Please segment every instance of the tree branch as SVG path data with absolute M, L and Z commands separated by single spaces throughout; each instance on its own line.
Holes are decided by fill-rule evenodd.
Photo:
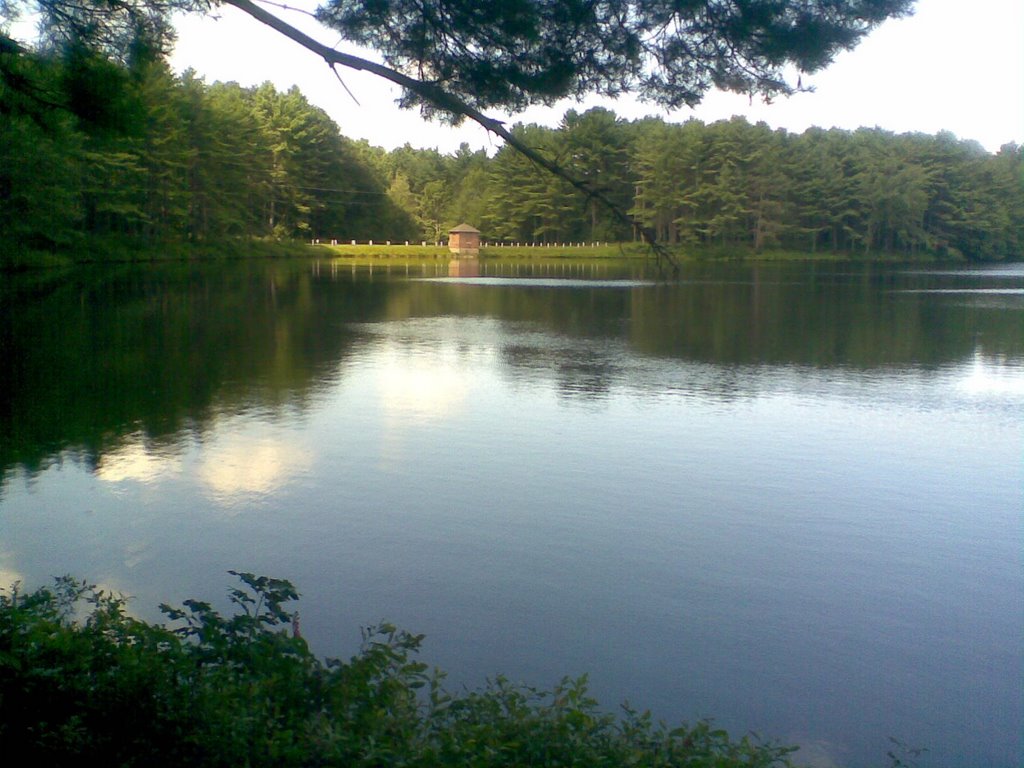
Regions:
M 621 222 L 638 230 L 654 254 L 660 266 L 666 263 L 676 275 L 679 270 L 678 263 L 667 249 L 659 243 L 653 230 L 648 227 L 639 226 L 617 205 L 599 190 L 595 189 L 523 142 L 507 129 L 501 121 L 488 117 L 459 98 L 434 84 L 415 79 L 389 67 L 349 54 L 341 52 L 322 44 L 249 0 L 223 0 L 319 56 L 331 67 L 338 65 L 361 71 L 365 71 L 397 84 L 443 110 L 472 120 L 488 131 L 500 137 L 507 144 L 539 166 L 563 179 L 584 195 L 601 203 Z

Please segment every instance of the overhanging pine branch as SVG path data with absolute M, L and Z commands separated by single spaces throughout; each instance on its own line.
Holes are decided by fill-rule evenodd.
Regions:
M 420 81 L 388 67 L 353 55 L 341 52 L 320 43 L 249 0 L 222 0 L 241 10 L 324 59 L 329 66 L 341 65 L 352 69 L 368 72 L 397 84 L 443 110 L 471 119 L 542 168 L 563 179 L 589 199 L 596 200 L 606 207 L 617 220 L 632 228 L 638 226 L 625 212 L 602 192 L 574 176 L 565 169 L 526 144 L 505 128 L 502 122 L 485 115 L 456 96 L 433 84 Z M 647 227 L 639 227 L 640 234 L 652 250 L 660 264 L 665 262 L 678 274 L 678 264 L 666 248 L 657 242 L 654 231 Z

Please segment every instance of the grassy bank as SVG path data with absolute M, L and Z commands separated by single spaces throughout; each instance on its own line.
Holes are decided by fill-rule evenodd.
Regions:
M 81 264 L 149 263 L 159 262 L 253 258 L 302 258 L 315 257 L 322 254 L 307 243 L 285 240 L 238 238 L 198 243 L 177 241 L 148 243 L 135 239 L 104 237 L 100 238 L 83 238 L 77 243 L 50 250 L 36 250 L 7 246 L 0 242 L 0 271 L 61 268 Z
M 724 248 L 716 246 L 669 246 L 668 251 L 678 262 L 719 261 L 787 261 L 870 262 L 926 262 L 939 260 L 935 254 L 927 253 L 913 255 L 886 253 L 852 253 L 824 251 L 815 253 L 785 250 L 767 250 L 759 252 L 742 248 Z M 540 245 L 485 246 L 480 249 L 480 258 L 514 260 L 547 259 L 599 260 L 608 259 L 649 259 L 652 254 L 650 248 L 641 242 L 572 245 L 564 244 Z M 371 244 L 316 245 L 313 252 L 338 258 L 362 260 L 376 259 L 421 260 L 435 258 L 452 258 L 447 246 L 389 244 Z
M 286 606 L 298 596 L 289 582 L 241 573 L 239 586 L 228 591 L 235 613 L 224 617 L 205 602 L 188 599 L 181 608 L 161 607 L 171 624 L 150 624 L 128 616 L 123 601 L 65 576 L 52 587 L 25 594 L 0 592 L 0 750 L 28 765 L 99 765 L 296 767 L 303 766 L 462 766 L 476 768 L 524 766 L 609 766 L 723 768 L 787 766 L 792 749 L 747 738 L 735 740 L 706 723 L 672 728 L 653 724 L 648 714 L 627 710 L 621 718 L 604 713 L 586 691 L 586 679 L 564 680 L 544 694 L 498 678 L 477 691 L 453 693 L 444 690 L 442 675 L 414 659 L 423 638 L 384 624 L 363 630 L 362 650 L 348 661 L 322 661 L 313 654 L 299 634 L 297 618 Z
M 187 242 L 143 243 L 139 240 L 108 238 L 84 238 L 75 245 L 47 251 L 6 248 L 0 243 L 0 271 L 15 271 L 39 268 L 58 268 L 81 264 L 143 263 L 250 258 L 334 258 L 364 261 L 416 262 L 434 259 L 451 259 L 447 246 L 409 244 L 373 244 L 313 245 L 303 241 L 256 239 L 229 239 L 213 242 L 191 243 Z M 915 255 L 881 253 L 807 252 L 778 250 L 755 251 L 740 248 L 669 246 L 668 250 L 678 262 L 727 261 L 925 262 L 939 260 L 936 255 L 927 252 Z M 609 260 L 642 260 L 651 258 L 652 251 L 642 243 L 626 243 L 489 246 L 481 248 L 480 257 L 486 259 L 529 260 L 538 259 Z
M 602 259 L 645 258 L 650 255 L 649 249 L 638 243 L 606 244 L 599 245 L 583 245 L 485 246 L 480 249 L 480 257 L 486 259 L 507 259 L 511 260 L 572 258 L 577 259 Z M 316 250 L 321 253 L 325 251 L 335 258 L 364 259 L 425 259 L 436 258 L 451 259 L 452 255 L 447 246 L 419 245 L 345 244 L 341 245 L 317 245 Z

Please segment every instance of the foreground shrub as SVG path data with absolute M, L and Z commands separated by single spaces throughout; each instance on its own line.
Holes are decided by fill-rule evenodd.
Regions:
M 499 676 L 479 691 L 454 695 L 443 689 L 442 675 L 413 659 L 423 639 L 385 623 L 364 630 L 361 651 L 349 661 L 318 660 L 295 631 L 295 615 L 284 608 L 299 596 L 288 581 L 232 572 L 242 583 L 229 592 L 236 613 L 225 618 L 207 603 L 188 599 L 181 608 L 161 606 L 171 623 L 157 626 L 130 617 L 122 599 L 65 576 L 52 586 L 22 595 L 17 588 L 0 595 L 0 754 L 19 757 L 23 765 L 80 766 L 85 758 L 106 766 L 443 766 L 677 766 L 718 768 L 786 766 L 792 749 L 745 739 L 736 741 L 705 723 L 672 729 L 653 723 L 649 714 L 627 709 L 619 719 L 602 711 L 587 693 L 586 678 L 564 680 L 549 693 L 518 686 Z

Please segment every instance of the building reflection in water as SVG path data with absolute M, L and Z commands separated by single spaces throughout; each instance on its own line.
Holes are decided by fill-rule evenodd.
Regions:
M 448 271 L 449 277 L 480 277 L 480 259 L 471 259 L 463 258 L 461 259 L 453 259 L 449 262 Z

